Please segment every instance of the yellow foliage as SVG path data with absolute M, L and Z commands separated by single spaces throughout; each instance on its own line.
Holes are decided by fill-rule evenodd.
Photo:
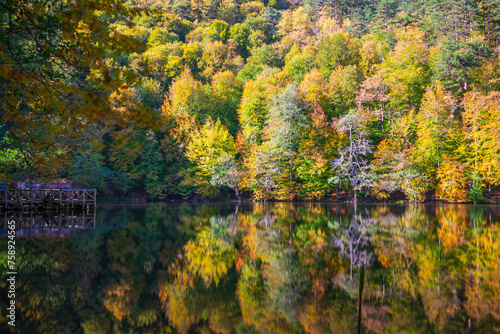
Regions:
M 429 53 L 425 39 L 424 32 L 420 30 L 413 24 L 404 28 L 399 29 L 395 32 L 398 40 L 393 50 L 388 53 L 384 61 L 381 63 L 380 68 L 384 70 L 384 80 L 390 88 L 388 95 L 394 107 L 400 110 L 408 110 L 420 100 L 420 92 L 427 86 Z
M 461 153 L 467 158 L 468 166 L 485 181 L 496 185 L 500 185 L 500 139 L 498 133 L 500 126 L 500 93 L 493 92 L 486 96 L 481 94 L 474 90 L 466 94 L 462 103 L 464 107 L 463 118 L 463 130 L 466 141 L 461 149 Z
M 308 44 L 309 36 L 313 35 L 313 24 L 310 17 L 304 7 L 299 7 L 295 9 L 290 9 L 282 12 L 282 16 L 279 22 L 278 27 L 278 33 L 285 37 L 286 40 L 297 44 L 301 46 Z
M 389 49 L 389 45 L 385 42 L 379 39 L 372 35 L 365 35 L 362 40 L 362 46 L 360 50 L 362 61 L 361 59 L 360 66 L 363 71 L 364 77 L 369 77 L 375 74 L 376 70 L 376 66 L 382 62 L 383 56 L 387 53 Z
M 131 300 L 130 300 L 129 296 L 132 286 L 131 282 L 123 282 L 125 283 L 117 284 L 112 288 L 107 290 L 103 302 L 105 308 L 114 315 L 115 318 L 120 321 L 126 316 L 130 314 L 132 310 Z
M 324 105 L 328 91 L 328 84 L 325 80 L 322 74 L 316 69 L 314 69 L 305 75 L 302 81 L 299 86 L 299 92 L 302 99 L 311 107 L 318 105 Z
M 463 207 L 459 208 L 455 208 L 452 210 L 447 210 L 440 208 L 437 214 L 439 225 L 438 229 L 437 234 L 440 240 L 444 247 L 444 252 L 447 253 L 454 249 L 456 247 L 466 242 L 465 235 L 465 231 L 466 229 L 465 224 L 467 217 L 467 211 Z
M 417 116 L 417 139 L 411 150 L 412 161 L 418 165 L 424 170 L 428 185 L 434 184 L 436 177 L 436 171 L 441 162 L 443 154 L 451 150 L 457 139 L 454 131 L 459 126 L 453 118 L 456 105 L 456 100 L 444 88 L 438 80 L 432 86 L 428 87 L 423 99 L 421 108 Z
M 196 323 L 197 316 L 189 308 L 186 302 L 187 297 L 192 286 L 192 277 L 185 271 L 175 268 L 174 271 L 175 278 L 173 283 L 166 284 L 160 291 L 159 295 L 164 309 L 169 320 L 179 333 L 187 333 L 192 324 Z
M 199 233 L 195 241 L 191 240 L 184 246 L 184 250 L 189 271 L 194 275 L 200 276 L 208 287 L 213 281 L 217 286 L 221 278 L 225 276 L 228 270 L 232 267 L 235 256 L 234 246 L 220 238 L 216 237 L 211 229 L 207 229 Z
M 464 164 L 455 161 L 446 155 L 444 155 L 443 160 L 437 171 L 437 176 L 438 184 L 436 193 L 438 197 L 450 201 L 462 201 L 467 199 L 467 190 L 466 192 L 467 181 L 464 174 Z
M 203 121 L 202 116 L 205 109 L 205 101 L 206 95 L 201 83 L 194 79 L 189 69 L 187 67 L 178 78 L 173 83 L 171 87 L 167 98 L 162 108 L 162 115 L 167 119 L 173 119 L 176 125 L 174 131 L 175 135 L 180 139 L 185 138 L 198 123 Z
M 225 154 L 232 156 L 236 151 L 236 146 L 233 138 L 225 127 L 221 123 L 218 118 L 214 123 L 209 117 L 201 128 L 192 130 L 186 150 L 186 156 L 192 161 L 197 163 L 204 171 L 210 171 L 213 167 L 219 157 Z
M 481 234 L 476 238 L 476 241 L 469 244 L 469 249 L 473 255 L 472 262 L 468 274 L 470 278 L 467 280 L 466 291 L 467 303 L 464 303 L 467 311 L 481 319 L 486 318 L 490 313 L 495 320 L 500 320 L 500 263 L 498 260 L 498 254 L 500 254 L 500 230 L 497 225 L 492 225 L 485 228 Z

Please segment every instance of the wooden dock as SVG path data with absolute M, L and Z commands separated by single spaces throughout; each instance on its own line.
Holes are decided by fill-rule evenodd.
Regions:
M 11 210 L 18 211 L 41 211 L 52 210 L 56 211 L 67 210 L 87 210 L 95 208 L 96 204 L 96 189 L 0 189 L 0 211 L 4 210 L 7 211 Z

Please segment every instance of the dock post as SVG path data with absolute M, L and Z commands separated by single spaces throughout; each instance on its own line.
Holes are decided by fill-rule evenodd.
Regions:
M 83 206 L 81 207 L 85 208 L 86 206 L 86 202 L 87 192 L 85 188 L 83 191 Z M 88 211 L 88 208 L 87 209 Z

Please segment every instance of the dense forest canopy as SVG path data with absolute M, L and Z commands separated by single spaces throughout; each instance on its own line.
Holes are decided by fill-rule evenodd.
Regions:
M 290 0 L 248 1 L 231 0 L 129 1 L 111 0 L 37 1 L 11 0 L 0 4 L 0 177 L 2 181 L 63 178 L 113 194 L 123 195 L 143 190 L 153 199 L 201 196 L 214 197 L 224 191 L 240 196 L 242 191 L 260 200 L 324 199 L 344 190 L 381 199 L 398 190 L 412 201 L 423 200 L 430 191 L 443 200 L 480 202 L 492 187 L 500 185 L 500 0 L 447 0 L 395 1 Z

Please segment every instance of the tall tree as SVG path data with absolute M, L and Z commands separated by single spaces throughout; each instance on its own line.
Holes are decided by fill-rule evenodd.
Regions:
M 454 118 L 454 112 L 457 107 L 457 101 L 444 88 L 439 81 L 438 81 L 428 88 L 424 96 L 421 108 L 417 116 L 417 138 L 411 153 L 414 162 L 425 176 L 429 187 L 435 184 L 437 170 L 443 160 L 443 154 L 449 154 L 453 152 L 458 143 L 455 130 L 457 127 L 457 122 Z
M 477 181 L 481 189 L 481 182 L 487 183 L 490 191 L 492 185 L 496 185 L 500 184 L 500 170 L 499 166 L 500 156 L 500 140 L 497 129 L 500 125 L 499 111 L 500 95 L 497 91 L 485 96 L 476 91 L 467 93 L 462 103 L 464 108 L 463 116 L 463 128 L 465 139 L 459 151 L 464 158 L 472 172 L 473 187 Z
M 293 182 L 293 158 L 297 150 L 301 132 L 305 125 L 307 120 L 303 112 L 303 108 L 298 97 L 298 86 L 295 82 L 285 87 L 285 89 L 276 95 L 273 99 L 273 104 L 269 111 L 268 117 L 265 130 L 265 135 L 273 147 L 277 150 L 279 155 L 284 159 L 289 161 L 289 172 L 290 182 Z
M 389 99 L 389 103 L 395 112 L 403 113 L 408 111 L 413 107 L 418 107 L 427 85 L 429 81 L 429 51 L 424 37 L 424 33 L 415 26 L 410 26 L 396 30 L 397 43 L 392 51 L 388 53 L 384 60 L 380 65 L 381 74 L 385 83 L 389 89 L 388 95 Z
M 217 167 L 220 162 L 225 156 L 234 157 L 236 151 L 236 147 L 233 138 L 225 127 L 221 124 L 220 120 L 213 122 L 209 117 L 203 126 L 198 129 L 194 129 L 190 136 L 186 149 L 186 155 L 196 166 L 187 172 L 192 175 L 190 178 L 183 181 L 185 183 L 194 182 L 202 195 L 211 195 L 215 193 L 212 183 L 213 174 L 218 172 Z

